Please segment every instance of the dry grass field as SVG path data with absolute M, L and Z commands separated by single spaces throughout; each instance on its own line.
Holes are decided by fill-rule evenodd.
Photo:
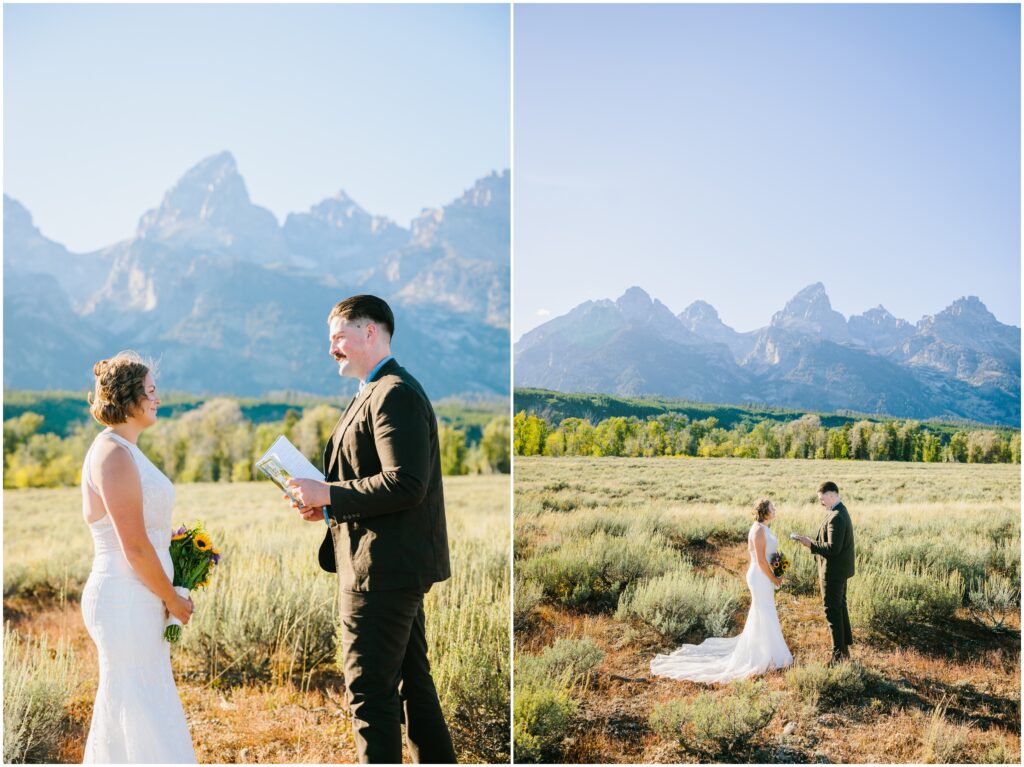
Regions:
M 269 483 L 178 485 L 174 524 L 203 521 L 225 556 L 208 590 L 195 596 L 196 612 L 172 658 L 199 762 L 343 763 L 356 761 L 341 677 L 335 663 L 335 580 L 317 567 L 316 554 L 324 527 L 299 521 Z M 96 652 L 83 624 L 78 599 L 91 563 L 91 539 L 81 516 L 81 495 L 77 489 L 8 491 L 4 492 L 5 761 L 81 761 L 97 680 Z M 508 762 L 509 702 L 508 634 L 509 574 L 508 475 L 445 478 L 453 578 L 432 588 L 425 605 L 434 674 L 461 761 Z
M 518 458 L 515 464 L 515 757 L 517 761 L 670 763 L 675 762 L 805 763 L 1020 762 L 1020 481 L 1019 466 L 715 459 Z M 749 601 L 742 578 L 748 563 L 745 539 L 756 500 L 770 496 L 779 510 L 773 528 L 794 566 L 776 599 L 782 628 L 795 658 L 794 667 L 747 683 L 711 687 L 650 676 L 650 658 L 681 644 L 740 632 Z M 854 632 L 853 662 L 831 671 L 823 667 L 830 648 L 811 556 L 786 538 L 791 531 L 814 536 L 823 514 L 814 492 L 824 479 L 836 480 L 854 522 L 859 567 L 849 597 Z

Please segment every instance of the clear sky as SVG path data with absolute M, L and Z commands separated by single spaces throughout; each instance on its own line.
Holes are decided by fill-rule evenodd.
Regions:
M 4 5 L 4 190 L 28 208 L 44 234 L 77 252 L 98 248 L 131 236 L 141 215 L 197 161 L 224 150 L 232 151 L 253 201 L 270 209 L 282 223 L 286 213 L 301 211 L 344 188 L 362 207 L 406 225 L 421 209 L 449 203 L 482 176 L 510 166 L 510 90 L 509 7 L 496 5 Z
M 939 311 L 961 295 L 978 295 L 1001 321 L 1020 325 L 1020 9 L 1014 5 L 817 5 L 559 6 L 520 5 L 515 8 L 514 153 L 514 337 L 588 299 L 613 298 L 637 284 L 677 312 L 696 299 L 708 300 L 737 331 L 762 326 L 798 289 L 823 281 L 835 308 L 848 316 L 880 304 L 912 322 Z

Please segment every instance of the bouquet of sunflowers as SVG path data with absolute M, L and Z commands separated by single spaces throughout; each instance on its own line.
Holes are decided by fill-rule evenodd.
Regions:
M 781 578 L 787 572 L 790 567 L 790 563 L 787 557 L 780 551 L 771 556 L 769 562 L 771 568 L 776 577 Z
M 187 597 L 192 590 L 206 587 L 214 569 L 219 562 L 221 556 L 219 550 L 213 546 L 209 534 L 198 524 L 190 529 L 182 526 L 171 534 L 170 553 L 173 565 L 173 585 L 180 596 Z M 176 617 L 170 616 L 165 625 L 164 638 L 169 642 L 174 643 L 180 640 L 183 625 Z

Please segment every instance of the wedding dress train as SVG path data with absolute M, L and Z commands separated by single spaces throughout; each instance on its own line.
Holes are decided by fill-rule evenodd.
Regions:
M 99 681 L 83 763 L 196 763 L 196 759 L 181 702 L 172 674 L 169 643 L 163 639 L 165 608 L 163 602 L 139 579 L 125 558 L 115 529 L 108 514 L 89 524 L 94 543 L 94 561 L 82 595 L 81 606 L 86 627 L 97 648 L 99 660 Z M 140 476 L 143 498 L 143 515 L 146 532 L 169 578 L 174 576 L 169 550 L 174 496 L 173 484 L 151 463 L 137 446 L 109 431 L 103 431 L 93 445 L 101 439 L 110 439 L 126 447 L 133 457 Z M 89 471 L 91 447 L 82 469 L 83 502 L 88 516 L 90 489 L 96 493 Z
M 752 554 L 752 560 L 746 574 L 746 582 L 751 595 L 751 604 L 743 630 L 739 636 L 727 638 L 710 638 L 698 645 L 684 645 L 669 654 L 659 654 L 651 662 L 651 675 L 708 683 L 721 683 L 762 674 L 769 670 L 783 668 L 792 664 L 793 657 L 783 637 L 775 605 L 775 586 L 755 562 L 753 556 L 754 536 L 759 527 L 766 532 L 766 560 L 778 551 L 778 541 L 766 525 L 755 522 L 748 535 L 748 547 Z

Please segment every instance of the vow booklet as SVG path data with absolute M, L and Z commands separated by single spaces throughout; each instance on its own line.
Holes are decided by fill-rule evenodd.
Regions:
M 295 503 L 302 505 L 294 496 L 285 483 L 289 478 L 324 480 L 324 475 L 282 434 L 255 463 L 258 470 L 278 485 L 285 494 Z

